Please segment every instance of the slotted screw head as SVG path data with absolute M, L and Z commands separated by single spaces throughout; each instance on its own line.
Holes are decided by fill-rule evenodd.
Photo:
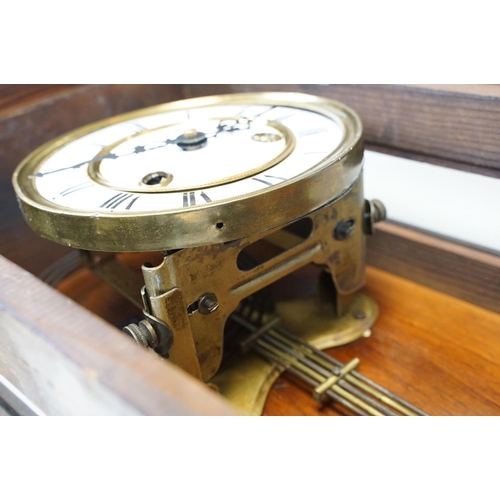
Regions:
M 219 306 L 219 304 L 216 295 L 212 293 L 207 293 L 200 298 L 198 302 L 198 309 L 200 313 L 206 315 L 211 313 L 215 311 Z

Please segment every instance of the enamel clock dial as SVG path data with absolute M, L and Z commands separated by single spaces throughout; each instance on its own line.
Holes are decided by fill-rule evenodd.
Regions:
M 14 174 L 14 186 L 28 224 L 43 236 L 72 247 L 103 251 L 144 251 L 173 249 L 232 241 L 291 222 L 340 197 L 349 189 L 360 174 L 362 163 L 361 125 L 359 119 L 350 109 L 334 101 L 301 94 L 277 93 L 250 93 L 190 99 L 153 107 L 111 118 L 73 131 L 41 147 L 23 161 Z

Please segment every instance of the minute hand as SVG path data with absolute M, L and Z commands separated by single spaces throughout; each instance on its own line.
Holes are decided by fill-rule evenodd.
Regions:
M 47 172 L 39 172 L 35 174 L 30 175 L 30 177 L 43 177 L 50 174 L 61 172 L 66 170 L 77 169 L 87 164 L 92 162 L 96 162 L 104 160 L 115 160 L 124 157 L 143 153 L 165 147 L 174 144 L 178 144 L 183 136 L 182 135 L 174 139 L 168 139 L 161 143 L 153 147 L 146 149 L 147 145 L 136 146 L 132 152 L 122 154 L 108 153 L 105 155 L 94 157 L 90 159 L 71 166 L 65 167 Z
M 136 146 L 133 151 L 123 154 L 107 153 L 106 155 L 98 156 L 71 166 L 65 167 L 47 172 L 40 172 L 30 175 L 31 178 L 36 177 L 40 178 L 45 176 L 67 170 L 77 169 L 89 163 L 105 160 L 115 160 L 120 158 L 143 153 L 151 151 L 171 145 L 178 145 L 182 147 L 189 139 L 185 133 L 174 139 L 167 139 L 153 147 L 148 148 L 147 145 Z M 197 142 L 217 137 L 220 132 L 232 132 L 250 127 L 251 120 L 246 119 L 242 122 L 239 118 L 236 122 L 230 125 L 226 122 L 229 120 L 221 120 L 218 125 L 216 131 L 212 134 L 205 134 L 202 132 L 197 132 Z

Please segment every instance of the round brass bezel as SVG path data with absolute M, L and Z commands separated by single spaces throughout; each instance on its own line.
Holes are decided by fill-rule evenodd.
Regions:
M 154 251 L 228 242 L 259 233 L 295 220 L 340 197 L 350 188 L 360 174 L 363 160 L 362 127 L 359 117 L 348 107 L 335 101 L 310 95 L 293 93 L 268 93 L 264 92 L 210 96 L 178 101 L 134 111 L 107 119 L 82 127 L 53 140 L 37 149 L 20 164 L 13 175 L 13 184 L 28 224 L 40 235 L 68 246 L 90 250 L 117 252 Z M 45 199 L 37 192 L 32 174 L 45 159 L 66 144 L 98 129 L 124 121 L 152 114 L 224 104 L 256 104 L 292 107 L 317 112 L 337 121 L 344 134 L 342 141 L 336 149 L 304 173 L 281 183 L 255 192 L 225 200 L 160 212 L 114 213 L 93 213 L 89 211 L 66 209 Z

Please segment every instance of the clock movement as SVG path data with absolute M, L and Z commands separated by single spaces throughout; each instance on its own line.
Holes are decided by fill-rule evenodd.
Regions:
M 260 414 L 270 386 L 285 369 L 313 387 L 313 397 L 321 401 L 331 399 L 358 414 L 420 414 L 424 413 L 356 372 L 359 359 L 343 365 L 321 351 L 369 335 L 378 314 L 377 304 L 362 292 L 365 261 L 365 237 L 373 232 L 375 223 L 385 218 L 385 209 L 380 201 L 363 199 L 363 152 L 361 119 L 340 102 L 297 93 L 245 93 L 188 99 L 135 111 L 80 128 L 37 149 L 19 165 L 12 180 L 27 223 L 43 237 L 81 250 L 81 262 L 143 309 L 144 318 L 123 328 L 139 343 L 221 393 L 245 414 Z M 304 268 L 314 268 L 315 287 L 289 300 L 273 296 L 272 285 Z M 161 252 L 160 264 L 143 263 L 141 280 L 113 256 L 123 252 Z

